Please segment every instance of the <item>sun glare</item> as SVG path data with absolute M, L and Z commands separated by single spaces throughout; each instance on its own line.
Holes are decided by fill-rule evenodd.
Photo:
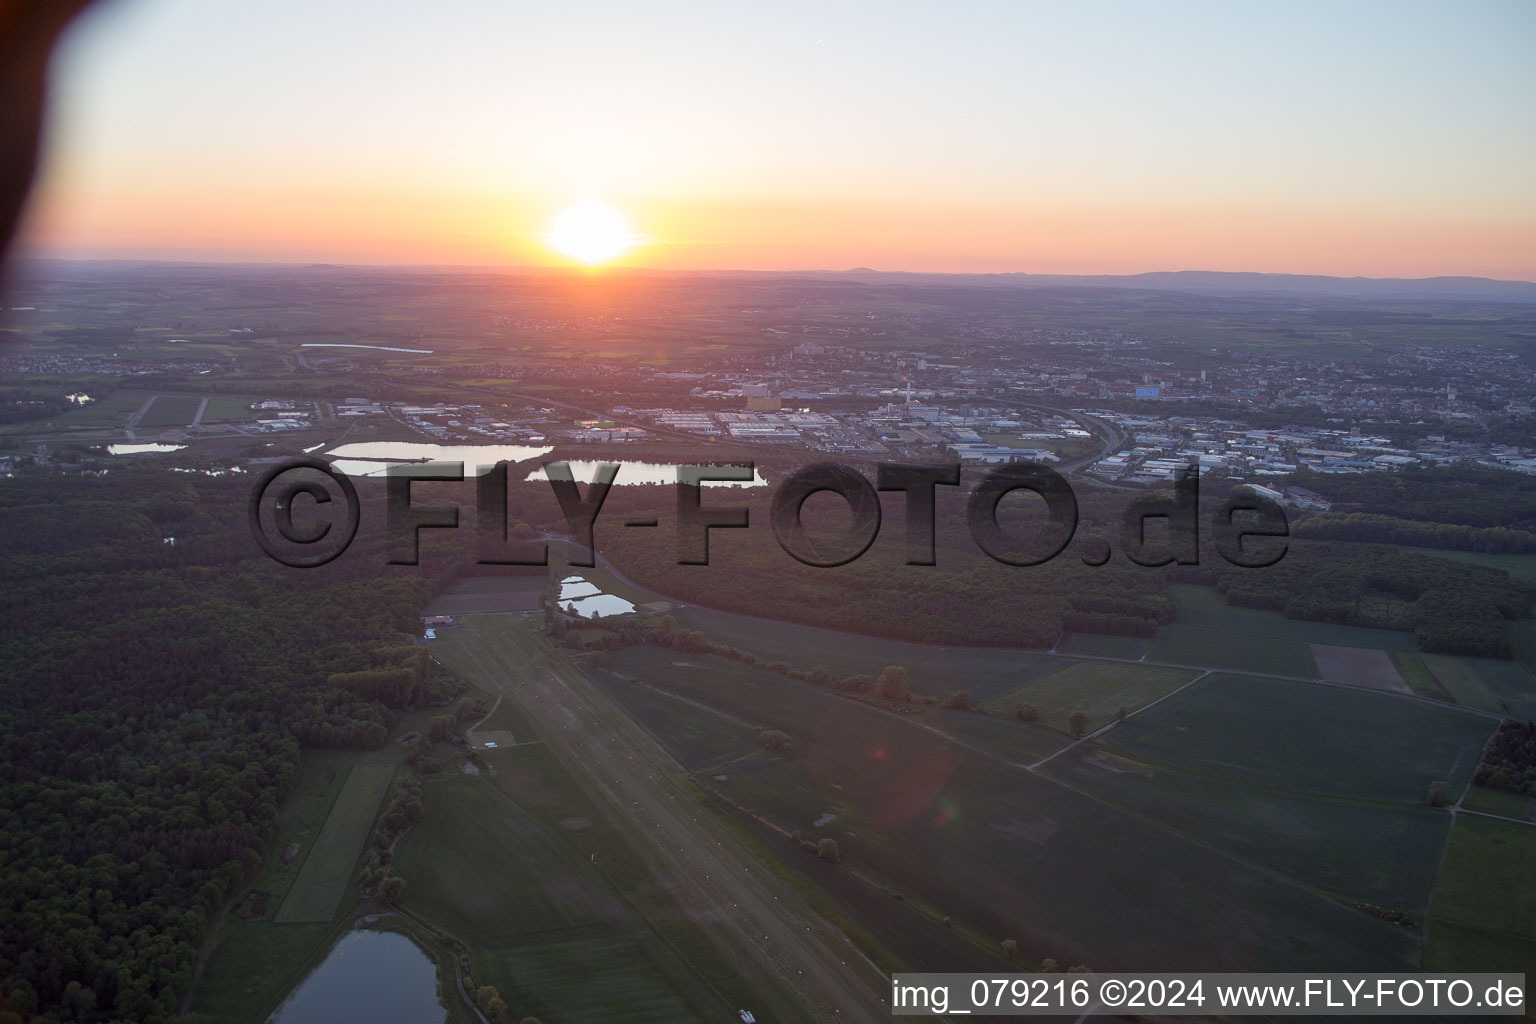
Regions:
M 643 240 L 632 231 L 629 222 L 622 212 L 609 205 L 596 200 L 585 200 L 566 208 L 557 216 L 544 240 L 550 247 L 574 261 L 591 266 L 601 265 L 613 261 Z

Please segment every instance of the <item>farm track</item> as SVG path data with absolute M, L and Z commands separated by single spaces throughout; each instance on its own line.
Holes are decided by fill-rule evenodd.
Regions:
M 512 700 L 531 719 L 571 773 L 628 824 L 626 831 L 643 853 L 664 888 L 736 963 L 755 965 L 796 997 L 792 1013 L 775 1017 L 824 1021 L 884 1019 L 890 1012 L 880 997 L 888 982 L 837 929 L 822 921 L 770 867 L 740 850 L 727 832 L 717 832 L 698 819 L 696 795 L 682 783 L 682 768 L 578 671 L 551 659 L 523 619 L 482 631 L 462 630 L 456 639 L 487 683 Z

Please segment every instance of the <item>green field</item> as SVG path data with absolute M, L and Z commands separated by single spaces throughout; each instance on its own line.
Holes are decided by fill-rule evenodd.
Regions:
M 1132 712 L 1189 682 L 1198 675 L 1197 671 L 1104 661 L 1079 661 L 990 698 L 984 706 L 987 710 L 1004 715 L 1012 714 L 1018 704 L 1030 704 L 1039 712 L 1041 724 L 1062 732 L 1068 732 L 1068 717 L 1073 710 L 1083 710 L 1087 717 L 1087 731 L 1092 732 L 1114 720 L 1121 709 Z
M 1265 673 L 1303 678 L 1318 678 L 1318 669 L 1308 645 L 1319 644 L 1380 649 L 1385 651 L 1412 650 L 1413 635 L 1405 632 L 1289 619 L 1277 612 L 1227 606 L 1213 588 L 1178 583 L 1170 588 L 1180 614 L 1175 622 L 1162 628 L 1146 654 L 1147 660 L 1241 672 Z
M 76 427 L 83 428 L 96 428 L 121 425 L 150 398 L 150 393 L 120 390 L 78 409 L 73 409 L 43 420 L 31 420 L 0 426 L 0 432 L 11 433 L 24 432 L 42 425 L 60 428 Z M 82 389 L 91 394 L 90 385 L 82 385 Z
M 1452 816 L 1420 805 L 1391 805 L 1351 799 L 1326 798 L 1173 770 L 1093 747 L 1080 748 L 1051 762 L 1046 773 L 1084 792 L 1243 859 L 1276 870 L 1321 891 L 1399 911 L 1418 913 L 1426 903 Z
M 1279 612 L 1229 606 L 1214 588 L 1187 584 L 1175 584 L 1169 589 L 1179 610 L 1176 626 L 1201 628 L 1249 637 L 1267 637 L 1298 642 L 1395 650 L 1412 650 L 1414 641 L 1411 632 L 1307 621 L 1287 618 Z
M 237 1024 L 263 1024 L 348 927 L 350 922 L 339 924 L 331 922 L 289 923 L 276 928 L 270 920 L 247 920 L 231 916 L 220 927 L 217 946 L 209 959 L 193 997 L 192 1011 Z
M 1136 660 L 1145 656 L 1152 641 L 1145 638 L 1069 632 L 1064 635 L 1055 649 L 1060 653 L 1122 658 Z
M 1255 672 L 1311 679 L 1318 678 L 1318 670 L 1307 643 L 1270 636 L 1240 634 L 1207 626 L 1188 626 L 1177 623 L 1162 628 L 1148 651 L 1147 660 L 1243 672 Z
M 1432 920 L 1427 923 L 1423 957 L 1425 970 L 1436 972 L 1467 971 L 1525 973 L 1529 990 L 1529 978 L 1536 976 L 1536 939 L 1464 925 L 1444 920 Z
M 1510 791 L 1494 789 L 1474 784 L 1469 786 L 1463 798 L 1462 805 L 1465 809 L 1512 818 L 1536 821 L 1536 810 L 1533 806 L 1534 798 Z
M 1528 673 L 1536 674 L 1536 622 L 1531 619 L 1522 619 L 1511 626 L 1511 639 L 1514 650 L 1515 658 Z
M 1536 679 L 1522 662 L 1503 659 L 1472 658 L 1465 660 L 1483 681 L 1498 697 L 1510 717 L 1523 720 L 1536 719 Z M 1517 636 L 1528 630 L 1536 633 L 1536 622 L 1523 620 L 1515 625 Z
M 353 868 L 362 850 L 382 800 L 388 789 L 395 770 L 393 764 L 357 764 L 351 771 L 315 842 L 274 918 L 278 923 L 331 921 L 350 884 Z
M 581 831 L 569 832 L 570 841 L 539 822 L 495 784 L 480 778 L 460 776 L 432 780 L 427 789 L 428 816 L 400 842 L 395 868 L 407 882 L 406 906 L 471 947 L 471 969 L 477 982 L 493 984 L 517 1011 L 552 1020 L 617 1021 L 632 1020 L 635 1006 L 666 1020 L 719 1020 L 726 1011 L 649 932 L 593 862 Z M 594 952 L 601 950 L 603 970 L 593 975 Z
M 1495 723 L 1488 719 L 1403 698 L 1352 689 L 1223 674 L 1210 676 L 1177 696 L 1134 717 L 1103 737 L 1106 746 L 1171 767 L 1314 794 L 1359 797 L 1409 803 L 1422 801 L 1430 781 L 1446 780 L 1457 793 L 1464 786 Z
M 1017 735 L 1051 735 L 1020 724 L 970 713 L 932 711 L 917 717 L 889 713 L 725 660 L 647 647 L 610 652 L 610 666 L 731 714 L 790 732 L 797 744 L 789 756 L 753 754 L 702 776 L 701 782 L 785 828 L 838 838 L 848 865 L 953 920 L 956 928 L 995 939 L 1013 935 L 1032 956 L 1050 955 L 1108 970 L 1121 965 L 1160 969 L 1210 961 L 1214 949 L 1221 965 L 1409 965 L 1417 955 L 1412 936 L 1181 836 L 987 755 L 949 741 L 941 732 L 960 722 L 982 722 Z M 868 930 L 881 935 L 910 919 L 910 907 L 887 900 L 867 906 L 851 902 L 856 919 L 881 914 Z M 946 962 L 954 952 L 937 941 L 915 964 Z M 664 720 L 651 728 L 665 735 Z
M 1447 655 L 1433 654 L 1423 654 L 1422 658 L 1426 666 L 1443 688 L 1459 705 L 1500 714 L 1506 713 L 1504 706 L 1467 659 Z
M 162 395 L 155 398 L 138 422 L 138 426 L 146 428 L 182 426 L 190 424 L 201 403 L 201 398 L 190 396 L 166 396 Z
M 1505 715 L 1518 720 L 1536 718 L 1536 679 L 1517 660 L 1473 658 L 1394 651 L 1389 655 L 1403 677 L 1419 695 Z
M 523 616 L 472 615 L 436 649 L 443 661 L 476 686 L 508 693 L 486 721 L 485 728 L 508 730 L 519 738 L 515 747 L 477 752 L 485 766 L 479 775 L 451 774 L 431 779 L 426 786 L 426 815 L 399 841 L 395 865 L 407 884 L 405 903 L 466 944 L 475 981 L 495 985 L 517 1012 L 549 1020 L 632 1021 L 636 1006 L 647 1007 L 646 1018 L 704 1021 L 730 1019 L 737 1005 L 761 1005 L 781 998 L 772 986 L 727 960 L 714 945 L 715 936 L 658 880 L 677 867 L 646 860 L 648 848 L 627 830 L 624 817 L 602 797 L 586 792 L 571 762 L 570 736 L 551 743 L 519 701 L 533 699 L 516 682 L 547 649 Z M 591 949 L 611 951 L 599 978 L 593 978 Z M 702 799 L 696 790 L 680 786 L 677 798 Z M 551 671 L 575 672 L 564 663 Z
M 1536 975 L 1536 873 L 1531 870 L 1536 861 L 1536 826 L 1506 822 L 1473 815 L 1461 815 L 1457 818 L 1434 891 L 1425 954 L 1426 966 L 1438 970 L 1521 971 Z
M 1423 656 L 1415 652 L 1407 651 L 1392 651 L 1387 654 L 1404 680 L 1417 695 L 1432 699 L 1453 702 L 1450 694 L 1441 685 L 1426 663 Z
M 434 596 L 421 610 L 423 615 L 457 615 L 494 612 L 536 610 L 545 582 L 545 575 L 530 575 L 482 577 L 468 577 L 457 580 L 451 586 Z
M 968 690 L 977 703 L 1067 663 L 1062 659 L 1039 653 L 980 648 L 958 648 L 900 642 L 789 623 L 763 620 L 691 605 L 673 613 L 680 625 L 704 632 L 709 638 L 772 660 L 784 660 L 804 670 L 819 665 L 838 675 L 868 674 L 875 677 L 887 664 L 906 667 L 913 692 L 942 699 L 957 690 Z
M 249 397 L 240 398 L 213 396 L 209 400 L 202 419 L 204 423 L 238 420 L 251 420 L 260 415 L 271 415 L 266 413 L 260 414 L 251 409 L 251 405 L 261 399 Z
M 1039 723 L 1025 723 L 1012 717 L 999 717 L 989 714 L 946 710 L 940 709 L 924 721 L 934 728 L 977 750 L 1011 763 L 1030 764 L 1049 756 L 1072 742 L 1065 734 L 1045 727 Z
M 274 917 L 319 838 L 355 765 L 391 771 L 406 749 L 392 744 L 376 752 L 305 751 L 291 790 L 279 811 L 277 836 L 272 849 L 250 889 L 225 916 L 194 993 L 192 1010 L 225 1019 L 234 1024 L 258 1024 L 269 1015 L 350 924 L 344 913 L 325 921 L 276 924 Z M 400 723 L 403 730 L 425 724 L 418 713 Z
M 1407 964 L 1414 958 L 1412 937 L 1226 857 L 1167 829 L 1021 771 L 1004 769 L 911 733 L 911 725 L 896 719 L 862 722 L 847 714 L 828 723 L 837 738 L 788 759 L 759 758 L 739 763 L 714 787 L 786 826 L 839 839 L 846 861 L 983 935 L 1016 937 L 1032 955 L 1064 957 L 1104 970 L 1135 964 L 1141 969 L 1165 969 L 1201 961 L 1234 970 L 1238 964 Z M 1297 933 L 1310 936 L 1306 948 L 1291 941 Z M 819 832 L 814 821 L 835 815 Z
M 686 769 L 699 769 L 727 759 L 749 753 L 759 746 L 758 731 L 731 719 L 701 708 L 663 690 L 621 680 L 609 672 L 589 671 L 588 675 L 635 721 L 644 728 Z

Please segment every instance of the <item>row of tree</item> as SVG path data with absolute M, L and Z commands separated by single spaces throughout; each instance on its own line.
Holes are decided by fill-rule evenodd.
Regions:
M 1373 513 L 1327 514 L 1308 517 L 1298 521 L 1291 530 L 1294 536 L 1307 539 L 1363 542 L 1488 553 L 1536 553 L 1536 532 L 1508 528 L 1503 526 L 1481 527 L 1448 523 L 1432 523 Z
M 1536 583 L 1512 578 L 1507 571 L 1383 547 L 1312 545 L 1292 551 L 1283 562 L 1262 571 L 1222 570 L 1215 582 L 1229 604 L 1280 611 L 1290 618 L 1379 628 L 1413 629 L 1419 650 L 1487 657 L 1510 657 L 1507 622 L 1527 614 L 1536 598 Z

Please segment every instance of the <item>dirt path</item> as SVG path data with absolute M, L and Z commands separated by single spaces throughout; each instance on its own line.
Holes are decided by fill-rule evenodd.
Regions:
M 491 707 L 483 717 L 465 729 L 465 740 L 472 748 L 474 744 L 473 735 L 474 731 L 484 724 L 496 711 L 505 697 L 504 693 L 498 695 Z
M 770 867 L 739 847 L 730 833 L 703 816 L 676 763 L 576 669 L 551 656 L 525 620 L 465 631 L 456 637 L 487 679 L 524 711 L 577 778 L 629 824 L 626 830 L 671 896 L 734 962 L 771 973 L 798 1001 L 796 1019 L 831 1021 L 884 1019 L 890 1013 L 882 997 L 889 980 L 870 965 L 842 933 L 819 918 Z

